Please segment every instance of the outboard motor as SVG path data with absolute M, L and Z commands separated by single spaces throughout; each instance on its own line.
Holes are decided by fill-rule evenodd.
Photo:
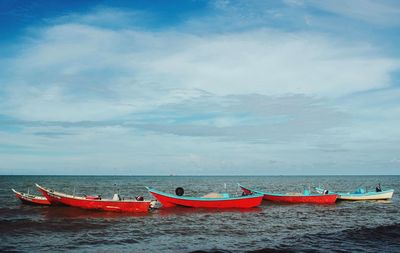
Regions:
M 179 196 L 183 196 L 184 192 L 184 189 L 181 187 L 177 187 L 175 191 L 176 195 Z
M 376 192 L 382 192 L 381 186 L 380 182 L 376 187 Z
M 113 196 L 112 200 L 115 201 L 120 201 L 121 199 L 120 195 L 116 193 L 113 195 Z

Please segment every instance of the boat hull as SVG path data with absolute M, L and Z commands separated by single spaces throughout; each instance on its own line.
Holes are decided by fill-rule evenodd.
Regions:
M 260 205 L 262 201 L 262 194 L 255 194 L 251 196 L 247 196 L 231 198 L 204 198 L 184 197 L 176 196 L 166 193 L 158 191 L 148 188 L 149 192 L 165 207 L 169 207 L 180 206 L 198 208 L 212 208 L 216 209 L 233 208 L 250 208 L 255 207 Z
M 335 193 L 339 195 L 338 198 L 340 200 L 354 201 L 373 200 L 387 200 L 392 198 L 394 193 L 394 190 L 390 189 L 392 190 L 385 190 L 380 192 L 376 192 L 356 193 L 345 193 L 337 192 Z M 317 192 L 322 192 L 325 190 L 320 188 L 316 188 Z
M 28 194 L 16 191 L 13 189 L 12 189 L 15 194 L 15 195 L 22 203 L 32 205 L 50 205 L 50 202 L 44 197 Z
M 263 194 L 263 199 L 269 201 L 275 202 L 290 203 L 303 203 L 324 204 L 334 204 L 339 196 L 336 194 L 329 194 L 323 195 L 321 194 L 303 195 L 274 194 L 257 191 L 254 191 L 246 187 L 239 185 L 243 191 L 244 193 L 248 194 L 253 192 L 257 192 Z
M 387 192 L 385 193 L 373 195 L 370 195 L 358 196 L 354 194 L 345 194 L 339 195 L 338 199 L 343 200 L 357 201 L 366 200 L 387 200 L 392 198 L 393 194 L 393 192 Z
M 294 203 L 304 203 L 325 204 L 333 204 L 336 202 L 338 195 L 334 194 L 322 195 L 298 195 L 300 196 L 292 195 L 283 195 L 281 196 L 264 193 L 264 195 L 263 199 L 265 200 L 277 202 Z
M 149 201 L 123 200 L 118 201 L 112 200 L 90 199 L 86 199 L 82 197 L 78 197 L 54 191 L 37 185 L 38 188 L 51 204 L 59 205 L 63 205 L 85 209 L 94 210 L 110 211 L 123 212 L 148 212 L 150 208 L 151 202 Z

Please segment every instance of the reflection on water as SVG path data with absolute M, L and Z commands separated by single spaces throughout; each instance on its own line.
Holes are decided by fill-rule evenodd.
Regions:
M 210 214 L 229 213 L 258 213 L 262 212 L 262 208 L 258 207 L 245 209 L 239 209 L 235 208 L 229 209 L 230 208 L 222 209 L 198 208 L 180 207 L 178 205 L 177 207 L 165 208 L 161 208 L 153 210 L 152 213 L 153 215 L 166 216 L 192 215 L 206 214 Z
M 375 252 L 400 252 L 400 231 L 399 200 L 397 196 L 400 186 L 400 176 L 376 177 L 200 177 L 6 177 L 0 178 L 0 251 L 58 251 L 62 249 L 70 251 L 164 252 L 189 252 L 199 250 L 206 252 L 242 252 L 246 251 L 269 252 L 329 251 L 341 249 L 348 251 Z M 67 207 L 47 207 L 22 205 L 13 195 L 10 188 L 23 190 L 33 186 L 35 182 L 64 192 L 89 195 L 100 194 L 105 197 L 113 195 L 117 184 L 121 195 L 128 196 L 142 195 L 151 199 L 144 186 L 152 186 L 158 189 L 172 193 L 177 186 L 185 187 L 185 195 L 200 196 L 212 191 L 240 194 L 236 182 L 253 188 L 278 192 L 301 191 L 305 186 L 322 184 L 332 189 L 347 190 L 351 191 L 361 185 L 373 186 L 379 181 L 384 187 L 396 189 L 393 201 L 348 202 L 343 200 L 334 205 L 316 205 L 304 204 L 298 205 L 276 204 L 264 202 L 259 208 L 218 210 L 177 207 L 166 209 L 156 209 L 147 214 L 139 214 L 93 211 Z
M 142 217 L 148 215 L 145 213 L 140 213 L 118 212 L 107 212 L 96 210 L 87 210 L 78 208 L 62 206 L 57 206 L 49 208 L 43 209 L 42 216 L 46 219 L 55 219 L 61 217 L 67 219 L 86 219 L 90 218 L 95 219 L 118 219 L 128 217 Z

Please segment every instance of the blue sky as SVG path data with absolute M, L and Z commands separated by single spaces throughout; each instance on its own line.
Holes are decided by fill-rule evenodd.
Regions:
M 6 1 L 0 4 L 0 174 L 24 174 L 207 175 L 386 174 L 400 174 L 400 22 L 400 5 L 398 1 L 343 0 L 221 1 Z

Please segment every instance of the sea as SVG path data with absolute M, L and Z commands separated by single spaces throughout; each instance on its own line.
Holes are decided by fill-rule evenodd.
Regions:
M 400 176 L 0 176 L 0 252 L 205 252 L 396 252 L 400 252 Z M 22 204 L 14 195 L 10 188 L 25 192 L 36 193 L 35 183 L 60 191 L 77 195 L 92 195 L 99 194 L 104 197 L 111 197 L 117 191 L 123 197 L 143 196 L 147 199 L 154 199 L 146 190 L 145 186 L 172 193 L 178 187 L 183 187 L 187 196 L 201 196 L 211 192 L 224 192 L 234 195 L 241 195 L 237 182 L 253 189 L 278 193 L 293 192 L 302 192 L 315 186 L 322 186 L 330 190 L 351 191 L 361 187 L 374 191 L 376 183 L 381 183 L 382 187 L 394 189 L 395 193 L 392 201 L 368 201 L 356 202 L 342 201 L 332 205 L 298 204 L 279 204 L 264 201 L 260 207 L 248 209 L 211 210 L 179 207 L 169 208 L 156 208 L 145 214 L 137 214 L 91 211 L 68 207 L 33 206 Z

